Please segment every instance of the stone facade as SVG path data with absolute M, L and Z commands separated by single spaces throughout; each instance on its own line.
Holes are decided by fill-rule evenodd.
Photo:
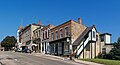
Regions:
M 72 39 L 72 43 L 74 43 L 74 42 L 78 37 L 79 36 L 80 36 L 83 31 L 87 28 L 86 26 L 81 23 L 83 22 L 79 23 L 72 20 L 71 23 L 71 33 L 72 37 L 71 35 Z
M 63 53 L 62 55 L 65 55 L 65 52 L 68 56 L 70 53 L 70 41 L 72 45 L 75 41 L 83 32 L 87 27 L 86 26 L 82 24 L 82 22 L 79 23 L 79 20 L 82 21 L 80 20 L 82 19 L 78 19 L 78 22 L 76 22 L 73 20 L 69 20 L 69 21 L 55 27 L 56 28 L 51 29 L 51 34 L 50 38 L 51 38 L 50 42 L 51 46 L 53 46 L 52 50 L 53 49 L 55 50 L 51 51 L 56 54 L 57 53 L 59 53 L 54 51 L 56 51 L 54 47 L 58 47 L 60 44 L 63 44 L 63 48 L 61 45 L 62 49 L 61 49 Z M 68 27 L 68 34 L 67 32 L 68 36 L 66 36 L 65 28 Z M 65 48 L 68 47 L 67 52 L 66 52 Z M 56 36 L 56 31 L 58 34 L 59 35 Z M 62 31 L 62 38 L 61 35 L 61 29 Z M 69 39 L 69 42 L 67 42 L 67 39 Z M 57 37 L 58 36 L 58 38 L 55 38 Z M 56 45 L 57 43 L 57 46 Z M 59 49 L 58 50 L 59 52 Z
M 41 49 L 42 38 L 41 34 L 42 32 L 41 28 L 42 30 L 43 26 L 41 24 L 40 27 L 33 31 L 34 35 L 33 40 L 33 45 L 34 43 L 33 47 L 32 47 L 35 52 L 42 52 Z
M 104 34 L 100 34 L 101 40 L 102 50 L 102 54 L 104 54 L 109 53 L 112 48 L 113 48 L 113 43 L 112 45 L 110 39 L 111 41 L 111 34 L 107 33 L 102 33 Z
M 34 36 L 33 31 L 41 26 L 38 25 L 36 24 L 31 24 L 27 26 L 20 31 L 20 36 L 21 40 L 20 40 L 22 44 L 22 50 L 26 48 L 24 47 L 28 47 L 28 49 L 32 50 L 33 38 Z
M 104 39 L 104 41 L 100 41 L 102 40 L 101 35 L 99 32 L 98 33 L 95 25 L 94 25 L 90 27 L 88 27 L 82 24 L 82 19 L 80 18 L 79 17 L 77 22 L 73 20 L 70 20 L 64 23 L 57 26 L 52 25 L 50 24 L 46 26 L 31 24 L 28 26 L 27 26 L 21 30 L 20 30 L 19 34 L 18 38 L 19 36 L 19 42 L 21 42 L 23 46 L 27 46 L 28 47 L 32 50 L 33 50 L 32 47 L 34 44 L 37 48 L 37 50 L 43 53 L 49 54 L 48 53 L 56 55 L 65 56 L 72 56 L 78 58 L 95 58 L 101 53 L 103 53 L 103 48 L 106 48 L 106 51 L 111 51 L 107 49 L 111 49 L 112 46 L 108 45 L 106 45 L 106 43 L 109 44 L 110 42 L 110 38 L 109 34 L 108 34 L 104 36 L 104 34 L 102 34 L 102 35 Z
M 78 22 L 74 21 L 75 20 L 70 20 L 62 24 L 55 27 L 56 28 L 51 29 L 50 40 L 51 49 L 52 49 L 51 53 L 57 55 L 70 55 L 71 51 L 70 53 L 70 42 L 71 44 L 75 43 L 76 39 L 78 39 L 79 36 L 83 34 L 83 33 L 88 27 L 82 24 L 81 17 L 80 19 L 79 17 Z M 83 51 L 79 57 L 80 58 L 96 58 L 94 57 L 98 56 L 98 54 L 102 52 L 101 46 L 102 46 L 100 39 L 100 35 L 101 34 L 97 33 L 96 34 L 95 38 L 96 37 L 94 42 L 90 42 L 90 44 L 88 41 L 88 45 L 86 45 Z M 68 33 L 67 37 L 66 34 L 65 28 L 67 27 L 68 28 L 67 35 Z M 73 51 L 73 56 L 74 54 L 74 50 L 75 52 L 74 48 L 72 51 Z M 62 31 L 62 38 L 61 35 L 61 29 Z M 69 39 L 69 42 L 66 41 Z M 97 37 L 97 41 L 96 39 Z
M 104 54 L 108 54 L 112 49 L 113 48 L 113 44 L 105 44 L 102 49 L 102 53 Z
M 68 55 L 69 53 L 69 42 L 67 42 L 67 38 L 68 39 L 70 40 L 71 28 L 71 21 L 73 20 L 69 20 L 69 21 L 57 26 L 52 29 L 51 28 L 50 37 L 50 42 L 51 50 L 51 54 L 58 55 Z

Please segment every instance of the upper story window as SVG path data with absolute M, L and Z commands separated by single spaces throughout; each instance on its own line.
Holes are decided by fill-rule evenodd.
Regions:
M 54 33 L 51 34 L 52 40 L 53 42 L 54 39 Z
M 96 41 L 98 41 L 98 35 L 96 35 Z
M 58 31 L 56 31 L 56 39 L 58 39 Z
M 48 38 L 49 40 L 49 36 L 50 30 L 48 30 Z
M 47 39 L 47 31 L 45 31 L 45 39 Z
M 94 30 L 93 32 L 93 38 L 95 38 L 96 37 L 95 32 Z
M 66 27 L 65 30 L 65 36 L 68 37 L 68 27 Z
M 104 40 L 104 36 L 101 36 L 101 42 L 105 41 Z
M 64 37 L 63 36 L 63 33 L 61 28 L 60 33 L 60 38 Z
M 47 34 L 46 38 L 49 39 L 49 37 L 50 29 L 47 29 Z

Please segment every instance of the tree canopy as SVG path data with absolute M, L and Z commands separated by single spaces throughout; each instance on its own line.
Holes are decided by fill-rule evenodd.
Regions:
M 117 41 L 118 42 L 115 42 L 113 46 L 115 47 L 110 51 L 110 52 L 112 59 L 120 60 L 120 36 Z
M 13 36 L 8 36 L 6 37 L 5 37 L 1 43 L 1 46 L 4 47 L 14 47 L 17 41 L 15 37 Z

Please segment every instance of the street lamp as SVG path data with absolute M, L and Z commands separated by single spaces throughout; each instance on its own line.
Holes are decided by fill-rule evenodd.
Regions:
M 71 39 L 69 38 L 67 38 L 67 42 L 69 43 L 69 48 L 70 56 L 70 60 L 72 60 L 72 48 Z

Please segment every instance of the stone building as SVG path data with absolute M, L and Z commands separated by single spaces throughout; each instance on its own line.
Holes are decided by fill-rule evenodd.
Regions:
M 110 51 L 113 47 L 113 44 L 111 42 L 111 35 L 113 34 L 106 33 L 102 33 L 104 34 L 100 34 L 102 47 L 102 54 L 106 54 L 110 52 Z
M 74 21 L 75 20 L 70 20 L 53 28 L 50 31 L 50 43 L 49 41 L 51 50 L 50 52 L 51 54 L 63 56 L 71 56 L 71 55 L 77 58 L 96 58 L 94 57 L 98 56 L 99 53 L 102 53 L 102 49 L 103 47 L 101 41 L 100 33 L 97 30 L 95 25 L 94 25 L 90 27 L 88 27 L 82 24 L 82 22 L 81 18 L 78 18 L 78 22 Z
M 83 25 L 80 18 L 79 17 L 79 21 L 77 22 L 73 21 L 75 20 L 70 20 L 62 24 L 55 27 L 56 28 L 51 29 L 51 34 L 50 38 L 51 40 L 50 39 L 51 50 L 51 54 L 60 55 L 64 55 L 68 56 L 70 53 L 70 44 L 74 44 L 73 43 L 78 37 L 87 27 Z
M 41 34 L 42 40 L 42 47 L 41 48 L 43 53 L 47 54 L 50 53 L 50 48 L 49 44 L 50 38 L 50 30 L 56 26 L 50 24 L 48 25 L 43 27 L 42 30 L 42 36 Z
M 95 58 L 101 53 L 107 53 L 111 50 L 113 46 L 110 44 L 110 40 L 111 34 L 108 33 L 100 34 L 97 30 L 95 25 L 88 27 L 84 25 L 83 25 L 81 17 L 80 19 L 79 17 L 77 22 L 74 20 L 70 20 L 64 23 L 57 26 L 52 25 L 50 24 L 46 26 L 42 26 L 42 24 L 31 24 L 22 29 L 17 32 L 19 33 L 18 36 L 20 38 L 17 38 L 20 44 L 21 42 L 22 44 L 22 48 L 23 50 L 26 46 L 27 47 L 32 50 L 36 52 L 41 52 L 47 54 L 49 53 L 50 54 L 62 56 L 71 56 L 77 58 Z
M 19 32 L 20 34 L 20 41 L 22 44 L 22 49 L 23 51 L 26 47 L 27 48 L 31 50 L 33 50 L 32 47 L 34 45 L 35 45 L 33 42 L 34 33 L 33 32 L 34 30 L 40 27 L 40 25 L 36 24 L 31 24 L 29 25 L 24 28 Z
M 33 46 L 32 47 L 33 51 L 38 52 L 42 52 L 41 49 L 42 44 L 41 46 L 42 41 L 42 37 L 41 36 L 42 30 L 41 30 L 44 26 L 43 27 L 40 21 L 38 25 L 40 25 L 40 27 L 39 27 L 33 31 L 34 35 L 33 40 Z

